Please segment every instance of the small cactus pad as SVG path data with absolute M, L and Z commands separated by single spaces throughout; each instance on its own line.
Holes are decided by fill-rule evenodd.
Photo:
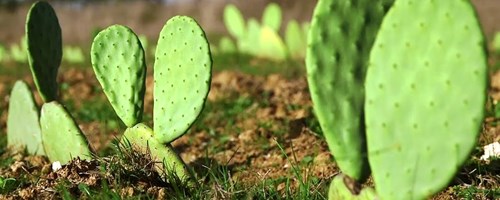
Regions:
M 127 127 L 131 127 L 138 123 L 142 120 L 144 102 L 146 66 L 144 52 L 139 39 L 133 31 L 127 27 L 119 25 L 113 25 L 100 32 L 94 39 L 91 49 L 91 57 L 92 65 L 98 80 L 102 86 L 103 90 L 114 109 L 117 114 Z
M 203 30 L 192 18 L 184 16 L 177 16 L 170 19 L 163 28 L 160 34 L 156 52 L 156 58 L 154 66 L 154 122 L 155 138 L 162 143 L 168 143 L 179 137 L 186 132 L 196 119 L 202 110 L 210 88 L 212 61 L 209 46 Z
M 28 51 L 28 58 L 34 81 L 41 97 L 44 102 L 56 101 L 58 88 L 57 80 L 57 73 L 62 57 L 62 42 L 61 29 L 55 12 L 51 6 L 45 2 L 41 1 L 33 4 L 28 14 L 25 28 L 27 37 Z
M 357 191 L 358 194 L 353 194 L 349 188 L 348 185 L 352 188 L 354 187 L 358 187 L 353 179 L 351 179 L 342 174 L 340 174 L 335 176 L 331 183 L 329 188 L 328 199 L 331 200 L 378 200 L 377 196 L 375 192 L 372 188 L 364 188 L 360 190 L 362 191 Z
M 82 159 L 91 159 L 91 152 L 87 140 L 73 119 L 65 109 L 63 106 L 54 101 L 54 102 L 45 103 L 42 107 L 40 120 L 42 136 L 42 142 L 44 146 L 45 153 L 51 162 L 59 161 L 61 164 L 65 164 L 69 162 L 74 158 L 79 157 Z
M 132 127 L 127 129 L 124 134 L 121 143 L 128 144 L 128 143 L 137 151 L 144 153 L 149 152 L 153 160 L 157 162 L 156 168 L 158 172 L 171 172 L 177 176 L 180 180 L 187 181 L 192 181 L 190 172 L 185 164 L 182 160 L 172 148 L 169 144 L 163 144 L 159 142 L 153 138 L 153 130 L 147 126 L 141 123 L 140 123 Z
M 398 0 L 385 17 L 371 52 L 366 82 L 366 123 L 369 158 L 378 195 L 384 200 L 399 199 L 425 199 L 447 186 L 475 146 L 484 116 L 487 85 L 487 61 L 484 37 L 474 10 L 469 1 L 461 0 Z
M 296 58 L 304 58 L 305 56 L 305 50 L 307 47 L 307 40 L 305 35 L 301 28 L 299 23 L 294 20 L 292 20 L 288 22 L 288 23 L 285 34 L 285 40 L 287 48 L 291 57 Z
M 287 57 L 287 49 L 283 41 L 276 31 L 274 31 L 270 28 L 266 26 L 262 26 L 260 30 L 259 44 L 260 50 L 258 54 L 260 56 L 264 58 L 272 59 L 277 60 L 285 60 Z
M 44 150 L 42 144 L 42 139 L 39 121 L 39 113 L 31 91 L 28 85 L 22 81 L 17 81 L 14 86 L 11 93 L 9 103 L 9 109 L 7 123 L 7 137 L 8 145 L 19 148 L 26 147 L 28 153 L 36 155 L 44 155 Z
M 314 111 L 330 149 L 341 170 L 347 175 L 358 180 L 363 178 L 367 171 L 367 161 L 365 151 L 363 123 L 364 81 L 369 53 L 384 15 L 392 3 L 392 0 L 364 0 L 356 1 L 320 0 L 315 9 L 309 34 L 306 61 L 309 87 L 314 106 Z
M 279 32 L 281 24 L 282 18 L 282 14 L 280 6 L 276 3 L 269 3 L 264 10 L 262 17 L 262 25 L 265 26 L 269 27 L 271 29 L 276 32 Z
M 232 4 L 228 4 L 224 9 L 224 13 L 223 17 L 224 23 L 229 33 L 238 39 L 243 38 L 246 33 L 245 26 L 245 21 L 242 14 L 236 6 Z

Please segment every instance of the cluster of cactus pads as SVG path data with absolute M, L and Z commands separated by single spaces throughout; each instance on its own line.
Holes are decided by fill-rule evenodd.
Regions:
M 361 0 L 357 1 L 319 0 L 314 13 L 308 40 L 307 59 L 308 80 L 316 114 L 331 151 L 344 175 L 335 177 L 330 186 L 329 199 L 373 199 L 378 197 L 385 200 L 396 199 L 426 199 L 447 186 L 459 168 L 467 159 L 477 140 L 484 114 L 487 84 L 487 68 L 484 37 L 471 2 L 463 0 Z M 367 188 L 360 192 L 347 187 L 351 181 L 364 181 L 370 169 L 375 183 L 375 190 Z
M 157 46 L 154 69 L 154 131 L 141 122 L 143 113 L 145 89 L 146 69 L 144 50 L 139 39 L 131 29 L 120 25 L 113 25 L 102 31 L 94 38 L 91 51 L 92 65 L 98 80 L 115 111 L 127 127 L 122 142 L 144 153 L 149 152 L 158 163 L 157 170 L 171 172 L 179 178 L 192 184 L 191 174 L 182 160 L 174 151 L 169 143 L 181 136 L 188 130 L 202 111 L 210 88 L 212 61 L 209 46 L 204 32 L 194 19 L 184 16 L 177 16 L 170 19 L 162 29 Z M 26 29 L 28 57 L 35 85 L 44 103 L 41 109 L 41 114 L 28 85 L 22 81 L 16 82 L 10 97 L 7 129 L 9 147 L 25 147 L 30 154 L 46 155 L 51 161 L 58 161 L 64 165 L 76 157 L 88 160 L 92 153 L 87 140 L 74 120 L 62 105 L 57 102 L 58 96 L 57 74 L 62 55 L 62 44 L 61 31 L 56 14 L 51 6 L 45 2 L 35 2 L 31 8 L 27 18 Z
M 255 18 L 251 18 L 246 21 L 238 8 L 232 4 L 227 5 L 224 10 L 224 23 L 228 31 L 236 40 L 236 46 L 229 37 L 224 37 L 220 40 L 219 49 L 225 53 L 231 53 L 237 51 L 244 54 L 280 61 L 290 58 L 302 59 L 305 55 L 307 33 L 309 24 L 305 22 L 302 26 L 296 20 L 290 20 L 286 28 L 284 41 L 279 34 L 282 21 L 282 11 L 278 4 L 274 3 L 270 3 L 265 7 L 260 24 Z
M 44 103 L 41 109 L 41 115 L 29 87 L 25 82 L 21 81 L 16 82 L 11 93 L 7 123 L 8 142 L 9 146 L 18 147 L 25 147 L 28 153 L 42 155 L 46 155 L 52 161 L 58 161 L 64 164 L 70 161 L 73 157 L 90 158 L 91 152 L 86 139 L 70 115 L 62 105 L 57 102 L 58 94 L 57 74 L 62 56 L 62 44 L 61 29 L 56 15 L 52 7 L 47 2 L 36 2 L 31 7 L 28 14 L 26 24 L 27 51 L 29 63 L 35 85 L 41 98 Z
M 175 173 L 182 180 L 189 180 L 191 176 L 183 161 L 173 150 L 169 143 L 184 134 L 200 114 L 202 110 L 210 88 L 212 61 L 209 46 L 204 32 L 194 19 L 184 16 L 176 16 L 167 21 L 160 33 L 155 55 L 154 72 L 154 130 L 141 122 L 142 118 L 145 90 L 146 68 L 144 50 L 136 34 L 130 28 L 120 25 L 113 25 L 100 32 L 94 39 L 91 50 L 92 66 L 106 96 L 117 114 L 127 127 L 122 140 L 130 144 L 136 150 L 143 152 L 150 152 L 152 158 L 158 161 L 158 168 Z

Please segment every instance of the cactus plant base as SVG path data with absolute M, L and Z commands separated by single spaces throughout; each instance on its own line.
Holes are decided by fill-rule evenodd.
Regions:
M 160 175 L 166 175 L 173 174 L 181 180 L 189 185 L 193 185 L 192 176 L 186 165 L 182 160 L 172 148 L 170 144 L 163 144 L 159 142 L 153 138 L 153 130 L 146 125 L 141 123 L 127 129 L 124 134 L 121 143 L 124 144 L 129 144 L 133 149 L 142 153 L 149 153 L 154 161 L 157 162 L 156 169 Z M 166 182 L 172 182 L 166 178 L 169 177 L 164 177 Z
M 352 179 L 342 174 L 338 174 L 340 175 L 335 176 L 331 183 L 329 188 L 328 199 L 331 200 L 377 200 L 378 198 L 373 188 L 365 188 L 361 189 L 361 191 L 356 191 L 358 194 L 353 194 L 352 188 L 357 187 L 357 183 Z M 353 189 L 355 190 L 359 190 L 359 189 Z

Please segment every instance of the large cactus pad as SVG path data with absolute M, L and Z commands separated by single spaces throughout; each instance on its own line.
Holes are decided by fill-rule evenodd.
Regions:
M 367 174 L 367 166 L 365 150 L 363 125 L 364 81 L 368 57 L 378 29 L 384 15 L 394 0 L 364 0 L 354 1 L 320 0 L 315 9 L 308 38 L 308 46 L 306 60 L 309 86 L 314 106 L 314 111 L 318 119 L 327 142 L 340 168 L 346 175 L 359 180 Z
M 39 113 L 31 91 L 28 85 L 22 81 L 17 81 L 14 86 L 10 95 L 7 125 L 7 140 L 9 146 L 18 147 L 25 147 L 29 154 L 44 155 L 44 150 L 42 144 L 42 139 L 39 121 Z
M 74 158 L 79 157 L 82 159 L 91 159 L 91 151 L 85 137 L 73 119 L 63 106 L 54 101 L 55 102 L 45 103 L 42 107 L 40 120 L 42 135 L 42 140 L 47 157 L 53 162 L 58 161 L 62 164 L 66 164 Z
M 179 137 L 187 131 L 201 112 L 210 88 L 212 60 L 208 43 L 203 30 L 192 18 L 181 16 L 176 16 L 167 21 L 160 34 L 155 55 L 154 74 L 154 124 L 155 138 L 162 143 L 168 143 Z
M 130 128 L 141 121 L 143 113 L 143 109 L 145 89 L 145 82 L 146 68 L 144 52 L 139 39 L 133 31 L 125 26 L 117 25 L 113 25 L 100 32 L 94 39 L 91 50 L 91 55 L 92 65 L 98 80 L 115 111 L 122 121 Z
M 56 78 L 58 70 L 62 57 L 62 42 L 61 29 L 56 15 L 52 7 L 47 2 L 35 2 L 32 6 L 28 14 L 25 28 L 27 37 L 29 61 L 30 66 L 35 84 L 39 92 L 42 99 L 46 102 L 56 100 L 57 96 L 58 87 Z
M 469 1 L 461 0 L 398 0 L 384 20 L 370 56 L 370 62 L 366 83 L 366 120 L 369 157 L 377 192 L 382 199 L 422 199 L 427 198 L 447 186 L 459 168 L 468 157 L 476 142 L 483 118 L 487 84 L 487 66 L 483 35 L 475 13 Z

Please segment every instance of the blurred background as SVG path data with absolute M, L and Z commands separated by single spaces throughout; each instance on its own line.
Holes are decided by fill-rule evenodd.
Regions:
M 223 9 L 226 4 L 235 4 L 246 18 L 253 17 L 259 19 L 268 2 L 277 2 L 283 10 L 283 24 L 292 19 L 309 22 L 316 0 L 280 0 L 276 1 L 262 0 L 144 0 L 55 0 L 50 1 L 58 15 L 63 33 L 64 42 L 70 44 L 89 45 L 93 30 L 99 28 L 106 27 L 112 24 L 121 24 L 129 26 L 138 34 L 143 34 L 152 39 L 156 37 L 166 20 L 175 15 L 188 15 L 193 17 L 199 22 L 209 35 L 223 34 L 227 33 L 223 23 Z M 24 32 L 24 24 L 27 11 L 33 0 L 0 0 L 0 41 L 6 44 L 19 41 Z M 495 30 L 500 30 L 500 0 L 472 0 L 477 10 L 486 33 L 490 39 Z
M 120 24 L 128 26 L 134 30 L 141 38 L 148 54 L 154 54 L 155 45 L 158 35 L 166 20 L 175 15 L 187 15 L 196 19 L 206 32 L 211 45 L 214 56 L 233 51 L 233 47 L 239 48 L 239 39 L 229 33 L 223 19 L 224 9 L 228 4 L 233 4 L 238 8 L 245 20 L 253 18 L 260 22 L 265 8 L 271 3 L 277 4 L 281 10 L 281 25 L 276 32 L 278 39 L 273 34 L 272 48 L 283 49 L 287 49 L 286 58 L 273 58 L 274 55 L 250 55 L 254 57 L 263 57 L 275 61 L 285 61 L 290 65 L 290 60 L 294 61 L 292 65 L 303 65 L 303 58 L 305 54 L 304 44 L 295 45 L 299 52 L 288 50 L 288 43 L 286 33 L 290 21 L 296 21 L 305 30 L 310 19 L 316 0 L 279 0 L 275 1 L 263 0 L 146 0 L 139 1 L 125 0 L 53 0 L 49 1 L 57 13 L 62 30 L 64 51 L 63 65 L 90 66 L 88 55 L 93 36 L 103 29 L 113 24 Z M 0 0 L 0 66 L 13 66 L 26 63 L 26 57 L 23 51 L 24 26 L 27 12 L 30 6 L 35 1 L 25 0 Z M 483 28 L 490 45 L 496 32 L 500 30 L 500 0 L 472 0 L 480 17 Z M 16 70 L 8 67 L 0 70 L 0 74 L 11 73 Z M 243 61 L 239 60 L 233 60 L 232 65 L 251 62 L 250 58 Z M 227 59 L 214 59 L 217 68 L 219 61 L 226 63 Z M 302 32 L 302 38 L 300 42 L 304 43 L 306 38 Z M 269 51 L 276 52 L 274 49 Z

